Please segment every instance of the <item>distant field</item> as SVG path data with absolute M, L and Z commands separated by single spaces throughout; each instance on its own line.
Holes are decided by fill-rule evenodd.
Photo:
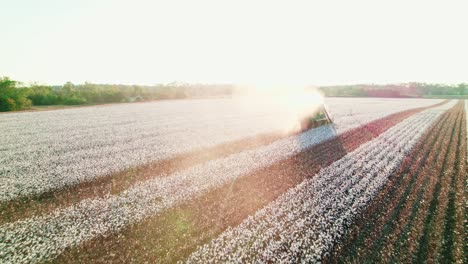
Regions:
M 68 263 L 118 262 L 125 263 L 169 263 L 184 261 L 191 263 L 248 262 L 385 262 L 463 262 L 465 231 L 467 128 L 465 102 L 456 100 L 420 99 L 326 98 L 326 105 L 335 123 L 296 134 L 285 132 L 285 126 L 290 120 L 291 114 L 259 103 L 247 106 L 237 99 L 199 99 L 121 104 L 41 111 L 11 113 L 0 115 L 0 245 L 0 262 L 11 263 L 45 262 Z
M 435 99 L 468 99 L 468 95 L 431 95 L 425 95 L 424 98 Z

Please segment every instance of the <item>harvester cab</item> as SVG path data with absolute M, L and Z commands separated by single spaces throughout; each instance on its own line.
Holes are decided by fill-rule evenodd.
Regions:
M 333 123 L 333 122 L 324 104 L 321 104 L 313 113 L 302 120 L 301 125 L 301 130 L 303 131 Z

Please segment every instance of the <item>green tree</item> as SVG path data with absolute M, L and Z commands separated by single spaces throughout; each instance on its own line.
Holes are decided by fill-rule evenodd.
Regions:
M 71 95 L 75 91 L 75 87 L 73 83 L 69 82 L 65 83 L 62 89 L 63 93 L 67 95 Z
M 460 95 L 464 95 L 467 89 L 468 84 L 464 83 L 461 83 L 457 85 L 458 94 Z
M 6 77 L 2 77 L 0 80 L 0 111 L 11 111 L 27 109 L 31 107 L 31 101 L 27 98 L 28 90 L 21 88 L 17 88 L 17 82 Z
M 54 91 L 52 87 L 48 86 L 38 85 L 34 85 L 29 88 L 28 99 L 30 99 L 31 100 L 33 105 L 55 105 L 60 103 L 59 98 L 59 96 L 56 91 Z

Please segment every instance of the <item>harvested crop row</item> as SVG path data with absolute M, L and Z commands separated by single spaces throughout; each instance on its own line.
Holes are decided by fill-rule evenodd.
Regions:
M 323 170 L 316 176 L 303 182 L 283 195 L 237 227 L 226 231 L 217 238 L 191 255 L 189 262 L 227 262 L 231 261 L 252 262 L 298 262 L 302 261 L 309 262 L 319 261 L 323 255 L 344 232 L 354 218 L 377 193 L 386 182 L 389 175 L 393 172 L 426 130 L 441 114 L 440 110 L 428 110 L 407 119 L 393 127 L 375 139 L 361 146 L 353 152 Z
M 337 160 L 366 142 L 372 139 L 409 116 L 425 109 L 414 109 L 389 116 L 343 134 L 338 137 L 313 147 L 290 158 L 249 174 L 188 202 L 143 221 L 120 232 L 109 236 L 92 240 L 83 245 L 67 251 L 55 261 L 59 263 L 102 261 L 125 262 L 131 261 L 138 262 L 174 262 L 187 256 L 199 245 L 207 242 L 218 235 L 229 226 L 235 226 L 248 216 L 306 178 L 313 176 L 322 168 Z
M 324 262 L 352 262 L 356 263 L 382 261 L 389 262 L 434 261 L 440 246 L 440 233 L 444 225 L 440 221 L 446 213 L 445 193 L 454 174 L 453 168 L 459 165 L 458 160 L 455 156 L 457 152 L 453 149 L 465 144 L 462 136 L 461 125 L 464 121 L 464 111 L 460 103 L 441 118 L 422 139 L 419 144 L 401 165 L 397 172 L 360 217 L 356 223 L 334 248 L 331 255 Z

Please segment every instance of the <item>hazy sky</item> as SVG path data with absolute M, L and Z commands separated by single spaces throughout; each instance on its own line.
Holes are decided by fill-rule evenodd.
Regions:
M 0 74 L 25 82 L 35 81 L 51 84 L 60 84 L 67 81 L 80 82 L 151 84 L 174 81 L 201 82 L 229 82 L 247 84 L 335 84 L 372 82 L 381 83 L 414 81 L 437 82 L 468 82 L 468 1 L 412 1 L 408 0 L 374 1 L 248 1 L 196 0 L 188 1 L 170 0 L 166 1 L 134 0 L 0 0 Z

